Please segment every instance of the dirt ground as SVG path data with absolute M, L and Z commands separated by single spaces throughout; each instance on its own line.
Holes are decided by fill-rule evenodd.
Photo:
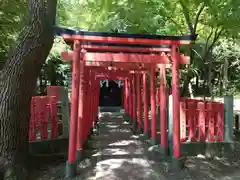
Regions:
M 236 150 L 234 153 L 226 151 L 224 157 L 217 157 L 207 158 L 201 155 L 194 157 L 189 157 L 185 160 L 184 167 L 181 172 L 172 172 L 170 167 L 171 161 L 160 156 L 154 156 L 149 150 L 149 145 L 148 145 L 140 140 L 139 136 L 134 136 L 130 130 L 130 125 L 123 121 L 121 114 L 117 113 L 105 113 L 100 122 L 100 127 L 97 133 L 99 135 L 95 135 L 90 143 L 90 148 L 85 151 L 84 160 L 79 166 L 78 171 L 78 175 L 72 179 L 101 180 L 153 180 L 157 179 L 164 180 L 216 180 L 240 180 L 240 172 L 239 168 L 240 164 L 240 144 L 236 143 Z M 55 155 L 51 155 L 43 157 L 35 157 L 29 171 L 29 179 L 34 180 L 65 180 L 65 163 L 67 158 L 67 154 Z

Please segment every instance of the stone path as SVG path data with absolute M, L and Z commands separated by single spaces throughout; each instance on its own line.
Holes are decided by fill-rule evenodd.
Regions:
M 146 147 L 138 138 L 138 137 L 133 135 L 130 129 L 130 125 L 123 121 L 121 114 L 112 112 L 113 113 L 104 113 L 100 114 L 103 116 L 100 120 L 99 135 L 94 138 L 92 145 L 92 147 L 98 150 L 94 156 L 97 156 L 95 172 L 90 172 L 91 175 L 85 178 L 89 180 L 149 180 L 162 180 L 166 179 L 154 171 L 151 164 L 148 160 L 146 152 L 147 145 Z

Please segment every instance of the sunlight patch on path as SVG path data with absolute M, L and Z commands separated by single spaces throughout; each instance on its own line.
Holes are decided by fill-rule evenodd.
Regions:
M 147 160 L 140 158 L 135 158 L 131 159 L 110 159 L 98 162 L 97 165 L 96 171 L 97 171 L 96 175 L 96 179 L 98 180 L 102 179 L 107 180 L 128 180 L 135 179 L 133 180 L 148 179 L 159 179 L 155 177 L 153 177 L 154 173 L 151 168 L 151 167 L 147 161 Z
M 109 146 L 118 146 L 127 145 L 134 144 L 138 145 L 140 144 L 133 140 L 121 140 L 123 141 L 113 142 L 115 143 L 110 143 Z

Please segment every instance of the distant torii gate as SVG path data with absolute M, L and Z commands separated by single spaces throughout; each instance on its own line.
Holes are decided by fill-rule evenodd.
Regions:
M 144 105 L 144 125 L 143 130 L 147 135 L 149 131 L 148 122 L 147 73 L 150 72 L 151 106 L 151 112 L 152 116 L 151 125 L 151 137 L 153 142 L 156 143 L 156 101 L 155 72 L 159 70 L 160 80 L 160 105 L 161 142 L 161 146 L 165 152 L 168 145 L 167 141 L 166 94 L 166 77 L 165 73 L 168 65 L 172 70 L 173 122 L 173 153 L 174 159 L 178 161 L 181 157 L 180 150 L 180 106 L 179 83 L 179 64 L 190 64 L 190 58 L 179 53 L 179 46 L 184 45 L 189 45 L 192 41 L 196 39 L 196 36 L 173 36 L 151 35 L 127 34 L 101 33 L 94 32 L 76 31 L 68 29 L 56 28 L 56 34 L 61 35 L 67 43 L 71 43 L 74 51 L 63 52 L 62 55 L 65 60 L 72 63 L 72 90 L 71 113 L 70 126 L 69 147 L 68 160 L 66 166 L 66 176 L 71 177 L 75 175 L 76 171 L 76 161 L 81 160 L 81 156 L 83 149 L 83 143 L 86 139 L 87 132 L 87 128 L 91 128 L 91 122 L 95 121 L 94 117 L 98 103 L 95 95 L 100 92 L 96 88 L 100 86 L 98 74 L 101 74 L 98 69 L 104 68 L 103 72 L 108 72 L 103 78 L 123 78 L 125 90 L 124 103 L 124 108 L 126 112 L 131 118 L 133 125 L 138 124 L 138 128 L 142 128 L 142 112 L 137 113 L 137 108 L 141 109 L 142 102 L 140 85 L 142 80 L 143 85 Z M 93 112 L 86 112 L 83 110 L 87 104 Z M 111 75 L 111 70 L 115 71 L 115 75 Z M 167 44 L 167 48 L 160 47 Z M 85 94 L 90 92 L 90 96 Z M 126 78 L 123 74 L 127 74 Z M 90 101 L 86 99 L 90 97 Z

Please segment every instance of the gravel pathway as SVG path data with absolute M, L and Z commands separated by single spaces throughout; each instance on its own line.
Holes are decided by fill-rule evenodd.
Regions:
M 152 166 L 147 157 L 145 145 L 141 142 L 137 136 L 134 136 L 130 130 L 130 125 L 124 122 L 121 115 L 118 113 L 102 113 L 103 117 L 101 118 L 100 123 L 99 134 L 94 141 L 99 142 L 95 144 L 95 145 L 98 150 L 98 160 L 96 166 L 96 173 L 95 177 L 88 178 L 86 179 L 105 180 L 157 180 L 161 179 L 164 180 L 165 178 L 160 175 L 153 170 Z

